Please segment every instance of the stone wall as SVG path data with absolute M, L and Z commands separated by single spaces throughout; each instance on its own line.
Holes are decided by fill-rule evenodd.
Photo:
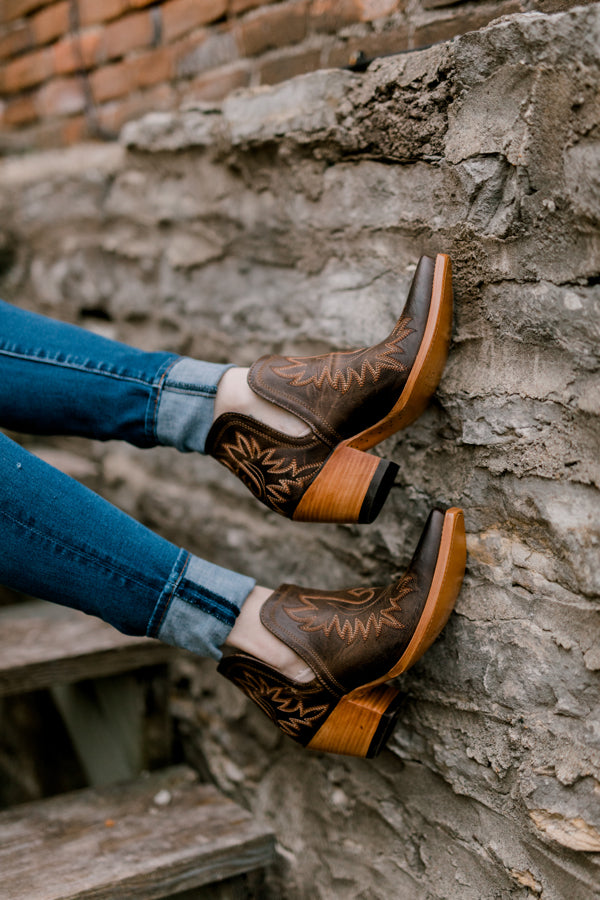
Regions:
M 269 877 L 269 898 L 448 900 L 592 900 L 600 896 L 599 388 L 600 344 L 600 3 L 556 15 L 520 15 L 428 50 L 377 62 L 364 74 L 322 71 L 229 97 L 222 105 L 151 115 L 126 127 L 122 145 L 87 146 L 2 163 L 2 292 L 7 299 L 141 345 L 245 364 L 271 349 L 304 353 L 374 341 L 396 320 L 418 255 L 446 250 L 454 261 L 456 308 L 451 356 L 436 400 L 420 420 L 381 448 L 401 465 L 397 482 L 379 519 L 370 527 L 297 525 L 265 511 L 212 459 L 72 440 L 32 444 L 43 454 L 176 542 L 271 585 L 287 580 L 327 587 L 384 582 L 403 569 L 433 503 L 464 506 L 470 555 L 464 588 L 444 635 L 401 682 L 407 701 L 389 750 L 373 762 L 307 754 L 283 737 L 203 660 L 182 659 L 174 686 L 174 708 L 184 753 L 200 770 L 272 823 L 280 841 L 280 865 Z
M 274 83 L 323 67 L 347 66 L 358 60 L 423 47 L 481 27 L 500 15 L 530 10 L 557 11 L 591 0 L 2 0 L 0 7 L 0 153 L 68 144 L 91 138 L 114 139 L 124 123 L 148 111 L 176 109 L 181 103 L 220 99 L 238 87 Z

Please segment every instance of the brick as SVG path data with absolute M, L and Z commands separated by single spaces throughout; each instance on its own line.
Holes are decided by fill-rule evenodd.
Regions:
M 311 29 L 319 32 L 336 33 L 343 27 L 356 23 L 369 21 L 389 15 L 400 7 L 404 7 L 404 2 L 397 0 L 313 0 L 310 11 L 310 25 Z
M 414 49 L 449 40 L 458 35 L 477 30 L 483 27 L 495 18 L 521 11 L 521 6 L 518 0 L 505 0 L 472 12 L 458 12 L 451 16 L 443 19 L 439 18 L 416 28 L 411 44 Z
M 52 56 L 49 48 L 44 48 L 19 57 L 6 64 L 0 72 L 0 89 L 7 93 L 15 92 L 42 82 L 52 74 Z
M 109 21 L 121 15 L 126 12 L 129 6 L 129 0 L 78 0 L 78 10 L 80 27 L 84 27 Z
M 305 38 L 307 31 L 308 0 L 291 0 L 291 2 L 284 3 L 262 9 L 254 13 L 250 13 L 236 24 L 234 31 L 241 56 L 254 56 L 269 50 L 300 42 Z
M 319 68 L 321 63 L 321 50 L 313 49 L 299 52 L 288 53 L 284 52 L 260 62 L 259 69 L 260 84 L 274 84 Z
M 239 58 L 237 45 L 232 33 L 226 30 L 213 29 L 207 31 L 195 32 L 192 39 L 172 45 L 174 49 L 174 66 L 177 77 L 191 77 L 234 62 Z
M 68 116 L 81 111 L 85 109 L 85 93 L 82 81 L 78 78 L 57 78 L 51 80 L 38 91 L 36 101 L 37 107 L 40 117 L 44 118 L 58 116 Z
M 39 12 L 31 18 L 31 27 L 35 43 L 39 45 L 45 44 L 68 32 L 70 27 L 70 15 L 69 11 L 70 7 L 68 0 L 61 0 L 61 2 L 55 3 Z
M 347 41 L 337 44 L 329 51 L 325 65 L 329 67 L 344 67 L 355 63 L 361 52 L 368 60 L 378 57 L 397 53 L 407 50 L 410 44 L 410 35 L 408 27 L 404 26 L 398 28 L 379 33 L 370 34 L 360 38 L 351 38 Z
M 59 132 L 60 138 L 60 145 L 68 145 L 78 143 L 90 137 L 89 128 L 88 123 L 85 116 L 81 115 L 68 118 L 63 124 Z
M 107 25 L 104 30 L 103 42 L 106 60 L 121 57 L 134 50 L 152 46 L 154 38 L 154 27 L 150 11 L 141 11 L 126 16 Z
M 217 20 L 225 14 L 227 6 L 226 0 L 170 0 L 161 6 L 163 32 L 163 41 L 167 43 L 184 34 L 196 28 Z
M 222 67 L 207 72 L 190 82 L 182 96 L 182 103 L 197 101 L 212 101 L 221 100 L 234 90 L 248 86 L 250 82 L 251 70 L 246 63 L 235 63 L 237 64 Z
M 92 68 L 104 60 L 104 32 L 101 27 L 88 29 L 78 34 L 68 36 L 54 44 L 51 48 L 53 59 L 54 72 L 59 75 L 70 74 L 74 72 Z
M 127 63 L 125 61 L 105 66 L 103 66 L 90 74 L 90 84 L 94 100 L 98 103 L 127 95 L 132 89 L 131 77 Z
M 361 21 L 368 22 L 383 18 L 389 16 L 394 13 L 405 9 L 406 5 L 406 0 L 360 0 L 361 14 Z
M 24 95 L 8 101 L 5 106 L 2 115 L 2 125 L 10 127 L 17 126 L 33 121 L 38 117 L 35 101 L 33 95 Z
M 168 81 L 173 75 L 173 52 L 171 47 L 161 47 L 147 53 L 113 64 L 101 67 L 90 74 L 90 84 L 95 102 L 101 103 L 123 97 L 137 88 L 150 86 L 162 81 Z
M 53 0 L 3 0 L 0 4 L 0 21 L 8 22 L 25 16 L 35 10 L 48 5 Z
M 106 104 L 97 110 L 97 120 L 102 137 L 116 137 L 124 124 L 131 119 L 136 118 L 149 111 L 171 109 L 176 105 L 176 93 L 170 85 L 159 85 L 151 89 L 143 92 L 138 92 L 122 100 Z
M 0 59 L 5 59 L 30 49 L 32 45 L 32 34 L 28 23 L 21 23 L 9 29 L 6 29 L 0 37 Z
M 140 87 L 148 87 L 164 81 L 169 81 L 173 75 L 173 50 L 169 47 L 161 47 L 126 61 L 131 80 L 133 86 Z
M 276 0 L 251 0 L 230 0 L 229 5 L 229 14 L 233 16 L 239 15 L 257 7 L 268 5 L 269 3 L 276 2 Z

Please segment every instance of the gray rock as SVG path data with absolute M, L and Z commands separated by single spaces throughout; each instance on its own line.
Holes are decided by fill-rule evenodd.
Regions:
M 143 346 L 245 364 L 272 350 L 305 354 L 371 343 L 387 333 L 398 316 L 419 254 L 449 252 L 455 269 L 454 343 L 437 396 L 421 419 L 380 447 L 401 469 L 379 520 L 369 527 L 297 526 L 259 508 L 242 486 L 210 459 L 94 443 L 90 459 L 75 465 L 69 441 L 38 442 L 41 452 L 97 486 L 107 497 L 179 545 L 274 586 L 285 580 L 327 588 L 386 582 L 406 566 L 431 505 L 463 505 L 468 529 L 469 570 L 454 615 L 437 643 L 400 682 L 407 701 L 388 751 L 373 763 L 304 753 L 282 736 L 204 661 L 182 660 L 180 674 L 190 687 L 174 689 L 174 708 L 187 755 L 225 789 L 271 822 L 280 839 L 280 864 L 269 874 L 268 897 L 447 900 L 522 898 L 597 900 L 600 880 L 600 625 L 599 524 L 600 160 L 600 3 L 566 13 L 513 16 L 444 45 L 375 62 L 364 75 L 324 70 L 272 87 L 239 92 L 220 104 L 149 116 L 124 128 L 121 144 L 0 162 L 0 203 L 6 247 L 1 284 L 5 297 L 52 315 L 101 327 L 105 334 Z M 190 74 L 206 63 L 198 56 L 188 59 Z

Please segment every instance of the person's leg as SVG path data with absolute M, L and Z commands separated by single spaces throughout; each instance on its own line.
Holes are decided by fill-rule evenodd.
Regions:
M 371 522 L 378 514 L 392 486 L 398 467 L 394 462 L 364 452 L 421 415 L 437 386 L 448 353 L 452 315 L 451 261 L 442 253 L 435 259 L 421 258 L 402 312 L 390 335 L 372 346 L 313 357 L 264 356 L 247 371 L 185 358 L 170 353 L 144 353 L 84 331 L 0 303 L 0 426 L 37 433 L 68 433 L 100 438 L 120 438 L 143 447 L 161 443 L 185 451 L 208 452 L 228 468 L 270 509 L 298 521 Z
M 221 659 L 219 669 L 267 713 L 283 732 L 314 749 L 365 756 L 379 752 L 391 732 L 399 710 L 399 690 L 384 683 L 414 663 L 439 634 L 456 600 L 464 568 L 464 528 L 460 511 L 433 512 L 408 570 L 399 580 L 382 588 L 353 588 L 343 591 L 323 591 L 284 584 L 274 591 L 256 585 L 253 580 L 199 559 L 156 535 L 78 483 L 43 462 L 0 433 L 0 582 L 12 588 L 96 615 L 126 633 L 151 636 L 201 655 Z
M 161 538 L 77 482 L 37 458 L 0 433 L 0 583 L 27 594 L 83 610 L 105 620 L 124 633 L 156 637 L 168 643 L 218 659 L 242 605 L 255 586 L 254 580 L 203 560 Z
M 230 366 L 193 360 L 168 352 L 145 352 L 99 336 L 85 329 L 53 320 L 0 301 L 0 427 L 31 434 L 68 434 L 100 439 L 121 439 L 143 448 L 165 443 L 181 450 L 204 451 L 204 442 L 214 416 L 214 402 L 220 378 Z
M 0 581 L 10 587 L 98 615 L 123 631 L 156 636 L 170 643 L 220 658 L 218 649 L 232 626 L 242 601 L 249 594 L 249 602 L 233 636 L 234 645 L 268 659 L 293 678 L 306 671 L 305 663 L 261 625 L 259 610 L 270 589 L 251 586 L 251 580 L 177 550 L 99 498 L 2 437 L 1 445 L 5 515 L 0 520 L 0 535 L 7 535 L 0 567 Z M 118 438 L 144 448 L 162 443 L 187 451 L 202 451 L 216 411 L 242 410 L 284 428 L 304 424 L 251 392 L 245 380 L 247 370 L 195 360 L 164 352 L 148 353 L 104 338 L 86 330 L 0 302 L 0 426 L 35 434 L 69 434 L 101 439 Z M 146 599 L 144 604 L 124 583 L 116 595 L 107 589 L 88 592 L 85 584 L 104 571 L 95 557 L 120 560 L 119 528 L 124 528 L 130 548 L 139 548 L 117 564 L 139 573 L 134 579 Z M 167 596 L 161 600 L 169 610 L 162 620 L 147 607 L 157 603 L 156 591 L 173 582 L 174 552 L 187 573 L 171 606 Z M 48 559 L 31 550 L 41 533 L 57 547 L 68 546 L 82 564 L 66 571 L 64 555 L 51 553 Z M 20 541 L 26 519 L 15 515 L 15 504 L 19 498 L 28 510 L 32 528 Z M 39 503 L 57 479 L 60 484 L 60 504 Z M 35 475 L 25 480 L 19 466 L 7 462 L 15 453 Z M 191 600 L 195 584 L 200 584 L 202 596 Z M 232 375 L 219 394 L 222 374 Z M 219 605 L 235 607 L 227 615 Z M 36 561 L 33 566 L 24 565 L 26 557 Z M 135 609 L 142 618 L 130 619 Z M 83 561 L 90 558 L 90 571 Z

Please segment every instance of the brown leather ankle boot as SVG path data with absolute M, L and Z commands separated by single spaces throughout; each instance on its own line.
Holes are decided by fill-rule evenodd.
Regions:
M 292 681 L 267 664 L 247 654 L 235 650 L 222 659 L 217 670 L 235 683 L 288 735 L 310 749 L 360 756 L 373 756 L 380 751 L 392 730 L 399 711 L 400 690 L 385 683 L 413 665 L 431 645 L 446 623 L 459 593 L 465 568 L 466 548 L 463 512 L 455 507 L 446 511 L 432 510 L 408 569 L 396 583 L 378 588 L 354 588 L 342 591 L 321 591 L 284 584 L 266 600 L 260 613 L 263 624 L 307 663 L 316 675 L 308 684 Z
M 369 347 L 312 357 L 264 356 L 251 367 L 247 381 L 256 394 L 300 417 L 311 429 L 309 436 L 292 438 L 249 417 L 231 412 L 221 415 L 212 426 L 205 449 L 238 476 L 259 500 L 276 512 L 299 521 L 344 522 L 371 522 L 377 516 L 392 486 L 398 468 L 393 462 L 363 452 L 412 422 L 423 412 L 441 377 L 450 344 L 452 312 L 451 266 L 449 257 L 440 253 L 435 260 L 422 256 L 416 270 L 405 307 L 391 334 L 379 343 Z

